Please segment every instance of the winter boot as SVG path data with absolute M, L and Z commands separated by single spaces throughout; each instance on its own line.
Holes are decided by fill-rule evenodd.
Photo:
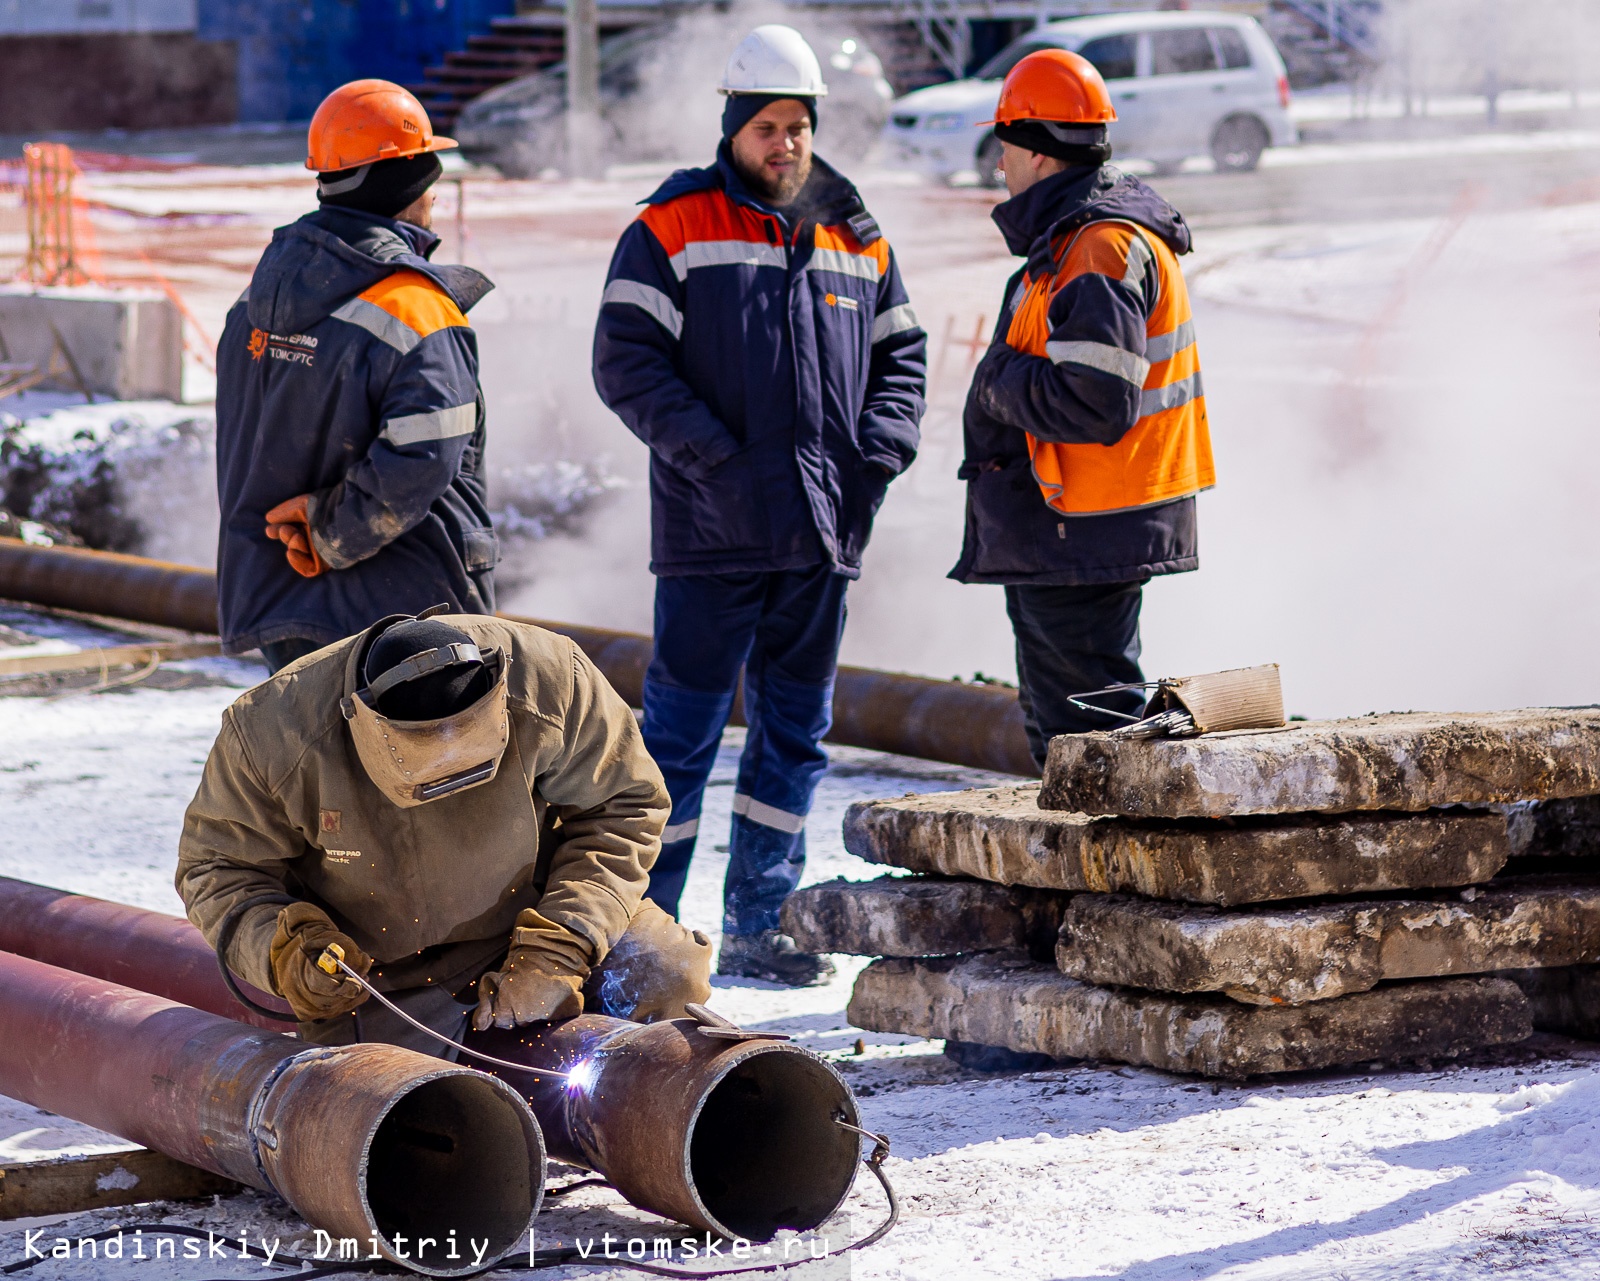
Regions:
M 770 929 L 754 935 L 724 934 L 718 962 L 719 975 L 760 979 L 792 987 L 816 986 L 827 982 L 835 973 L 835 966 L 825 956 L 803 952 L 791 937 L 776 929 Z

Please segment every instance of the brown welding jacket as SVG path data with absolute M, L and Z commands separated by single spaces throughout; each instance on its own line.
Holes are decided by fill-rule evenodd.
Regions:
M 451 615 L 448 620 L 484 648 L 500 647 L 509 655 L 510 743 L 493 781 L 408 809 L 393 804 L 370 781 L 357 756 L 339 701 L 355 692 L 368 632 L 297 661 L 237 700 L 227 711 L 183 824 L 176 884 L 190 917 L 213 946 L 229 908 L 259 893 L 284 892 L 318 905 L 377 963 L 373 974 L 380 987 L 396 991 L 438 984 L 458 993 L 505 952 L 517 912 L 529 906 L 590 942 L 598 965 L 639 909 L 671 805 L 660 773 L 647 753 L 632 711 L 572 641 L 531 625 L 475 615 Z M 273 991 L 267 954 L 280 905 L 265 904 L 246 912 L 226 958 L 237 975 Z

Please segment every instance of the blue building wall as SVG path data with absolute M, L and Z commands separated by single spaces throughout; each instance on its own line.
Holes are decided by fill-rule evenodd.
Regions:
M 346 81 L 374 76 L 405 84 L 420 81 L 424 67 L 437 63 L 445 52 L 465 46 L 468 35 L 488 31 L 492 18 L 514 13 L 514 0 L 199 0 L 199 38 L 206 40 L 227 40 L 237 43 L 239 120 L 246 122 L 306 121 L 329 91 Z

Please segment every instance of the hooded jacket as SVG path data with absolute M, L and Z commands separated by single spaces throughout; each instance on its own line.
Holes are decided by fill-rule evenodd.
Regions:
M 713 167 L 675 172 L 646 202 L 647 208 L 622 236 L 611 265 L 596 328 L 593 377 L 602 398 L 651 449 L 652 571 L 660 576 L 797 569 L 824 564 L 853 579 L 890 479 L 910 465 L 917 450 L 924 399 L 926 340 L 907 299 L 892 252 L 852 185 L 819 159 L 793 206 L 770 208 L 746 189 L 723 142 Z
M 1047 505 L 1030 463 L 1027 438 L 1069 444 L 1116 444 L 1141 415 L 1141 393 L 1124 372 L 1074 361 L 1062 364 L 1014 350 L 1005 340 L 1025 279 L 1053 273 L 1060 240 L 1093 221 L 1130 221 L 1161 238 L 1175 255 L 1190 252 L 1191 236 L 1182 215 L 1140 180 L 1107 166 L 1052 175 L 995 208 L 993 217 L 1012 253 L 1029 260 L 1008 282 L 992 343 L 975 372 L 964 413 L 965 460 L 958 476 L 968 482 L 965 540 L 960 559 L 949 576 L 963 582 L 1017 585 L 1082 585 L 1133 581 L 1198 568 L 1194 496 L 1109 514 L 1066 516 Z M 1050 338 L 1089 351 L 1124 351 L 1144 364 L 1146 324 L 1153 304 L 1150 291 L 1131 271 L 1123 278 L 1087 271 L 1068 281 L 1049 301 Z
M 528 624 L 453 613 L 448 620 L 484 648 L 498 647 L 508 654 L 509 743 L 493 781 L 418 806 L 401 809 L 367 777 L 341 709 L 341 699 L 354 695 L 370 641 L 366 632 L 295 662 L 230 705 L 183 823 L 175 881 L 190 918 L 215 948 L 227 912 L 255 895 L 282 892 L 316 904 L 376 962 L 371 978 L 382 989 L 403 992 L 434 984 L 458 993 L 505 954 L 518 911 L 529 906 L 587 941 L 598 966 L 639 910 L 671 803 L 629 707 L 572 641 Z M 246 908 L 226 958 L 233 971 L 262 990 L 273 991 L 269 949 L 281 904 Z
M 485 428 L 475 337 L 464 314 L 493 287 L 474 269 L 429 263 L 439 239 L 429 231 L 379 216 L 329 206 L 276 231 L 245 293 L 229 312 L 218 352 L 217 441 L 221 529 L 218 554 L 220 627 L 228 653 L 298 636 L 324 645 L 360 631 L 383 616 L 447 602 L 457 609 L 492 613 L 497 544 L 486 506 L 483 476 Z M 308 492 L 313 542 L 330 572 L 305 580 L 287 564 L 282 544 L 266 538 L 264 515 L 277 504 Z

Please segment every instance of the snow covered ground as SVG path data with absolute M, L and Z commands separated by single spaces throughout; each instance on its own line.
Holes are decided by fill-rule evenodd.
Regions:
M 842 958 L 840 977 L 825 987 L 798 992 L 718 979 L 713 1005 L 744 1024 L 785 1031 L 836 1062 L 858 1093 L 867 1126 L 890 1134 L 895 1148 L 887 1167 L 905 1205 L 901 1227 L 863 1254 L 807 1265 L 798 1277 L 938 1281 L 948 1278 L 1298 1281 L 1501 1277 L 1564 1281 L 1600 1272 L 1600 1048 L 1548 1037 L 1456 1065 L 1217 1084 L 1102 1063 L 988 1077 L 954 1067 L 935 1043 L 856 1032 L 842 1015 L 858 962 Z M 175 912 L 170 880 L 178 825 L 224 706 L 262 671 L 246 661 L 204 660 L 179 665 L 197 684 L 55 698 L 0 696 L 0 810 L 12 839 L 0 845 L 0 873 Z M 255 1243 L 263 1237 L 310 1253 L 316 1244 L 279 1204 L 253 1193 L 205 1204 L 108 1211 L 0 1230 L 0 1262 L 23 1259 L 29 1230 L 36 1249 L 112 1227 L 141 1224 L 176 1222 L 230 1237 L 226 1259 L 49 1259 L 27 1274 L 38 1279 L 269 1277 Z M 838 827 L 844 805 L 857 798 L 976 785 L 995 776 L 853 749 L 836 749 L 811 823 L 809 880 L 878 874 L 843 851 Z M 712 778 L 702 847 L 686 895 L 686 920 L 715 934 L 738 733 L 730 732 Z M 660 1224 L 601 1188 L 554 1201 L 539 1221 L 540 1243 L 652 1235 Z M 0 1101 L 0 1160 L 115 1149 L 116 1139 L 22 1105 Z M 3 609 L 0 624 L 57 646 L 103 644 L 116 638 L 79 621 Z M 881 1193 L 863 1176 L 830 1236 L 859 1235 L 881 1215 Z M 620 1268 L 565 1267 L 544 1276 L 629 1276 Z M 252 1257 L 238 1258 L 239 1233 L 250 1235 Z

